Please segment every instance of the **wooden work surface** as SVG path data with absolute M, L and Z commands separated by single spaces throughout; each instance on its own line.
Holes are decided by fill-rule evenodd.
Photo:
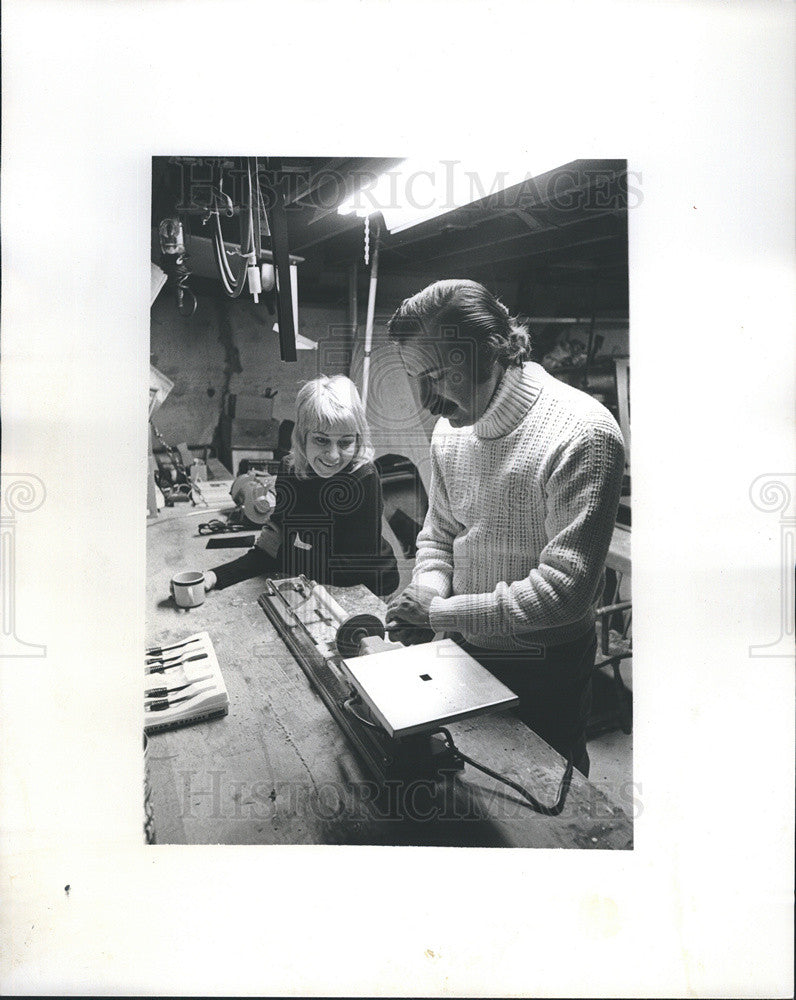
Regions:
M 198 536 L 198 525 L 209 516 L 187 506 L 148 522 L 147 645 L 166 644 L 205 629 L 211 635 L 228 690 L 230 707 L 228 716 L 149 737 L 148 764 L 156 843 L 237 844 L 392 844 L 626 849 L 632 846 L 632 823 L 616 800 L 617 789 L 609 795 L 576 773 L 562 814 L 548 818 L 533 812 L 517 793 L 469 766 L 447 786 L 421 782 L 379 790 L 257 602 L 264 583 L 256 578 L 208 595 L 204 605 L 187 611 L 176 607 L 169 596 L 169 577 L 184 569 L 208 569 L 242 553 L 242 549 L 206 549 L 207 536 Z M 462 752 L 521 783 L 546 803 L 554 800 L 564 768 L 563 758 L 510 714 L 486 716 L 448 726 Z M 383 616 L 384 604 L 364 587 L 330 589 L 341 605 L 353 613 L 369 611 Z

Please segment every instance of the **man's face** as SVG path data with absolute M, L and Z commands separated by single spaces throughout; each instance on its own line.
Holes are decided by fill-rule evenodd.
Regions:
M 474 424 L 484 413 L 500 380 L 502 369 L 497 365 L 485 382 L 478 383 L 477 378 L 475 345 L 449 338 L 438 339 L 431 335 L 418 335 L 398 344 L 398 350 L 410 381 L 420 403 L 429 413 L 446 417 L 454 428 Z

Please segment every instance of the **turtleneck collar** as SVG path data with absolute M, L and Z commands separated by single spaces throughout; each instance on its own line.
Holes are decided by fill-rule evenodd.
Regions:
M 483 438 L 498 438 L 506 435 L 516 427 L 525 416 L 543 389 L 543 381 L 546 374 L 543 368 L 534 362 L 527 362 L 520 366 L 510 367 L 506 371 L 490 403 L 482 417 L 472 426 L 476 436 Z

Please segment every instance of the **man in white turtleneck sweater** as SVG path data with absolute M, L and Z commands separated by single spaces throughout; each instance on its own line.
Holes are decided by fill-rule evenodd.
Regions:
M 418 626 L 450 634 L 520 696 L 519 716 L 586 775 L 590 766 L 584 737 L 591 702 L 591 675 L 596 644 L 594 617 L 622 484 L 624 452 L 620 430 L 610 413 L 587 394 L 561 383 L 528 359 L 531 339 L 496 298 L 474 281 L 442 281 L 406 300 L 390 321 L 390 332 L 423 407 L 440 416 L 432 437 L 429 511 L 418 538 L 416 564 L 411 585 L 388 605 L 390 634 L 411 643 Z

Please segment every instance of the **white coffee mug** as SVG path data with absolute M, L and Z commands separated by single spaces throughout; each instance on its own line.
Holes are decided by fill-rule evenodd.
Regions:
M 171 595 L 178 607 L 189 608 L 201 606 L 205 599 L 205 578 L 204 573 L 196 571 L 187 571 L 175 575 L 170 582 Z

